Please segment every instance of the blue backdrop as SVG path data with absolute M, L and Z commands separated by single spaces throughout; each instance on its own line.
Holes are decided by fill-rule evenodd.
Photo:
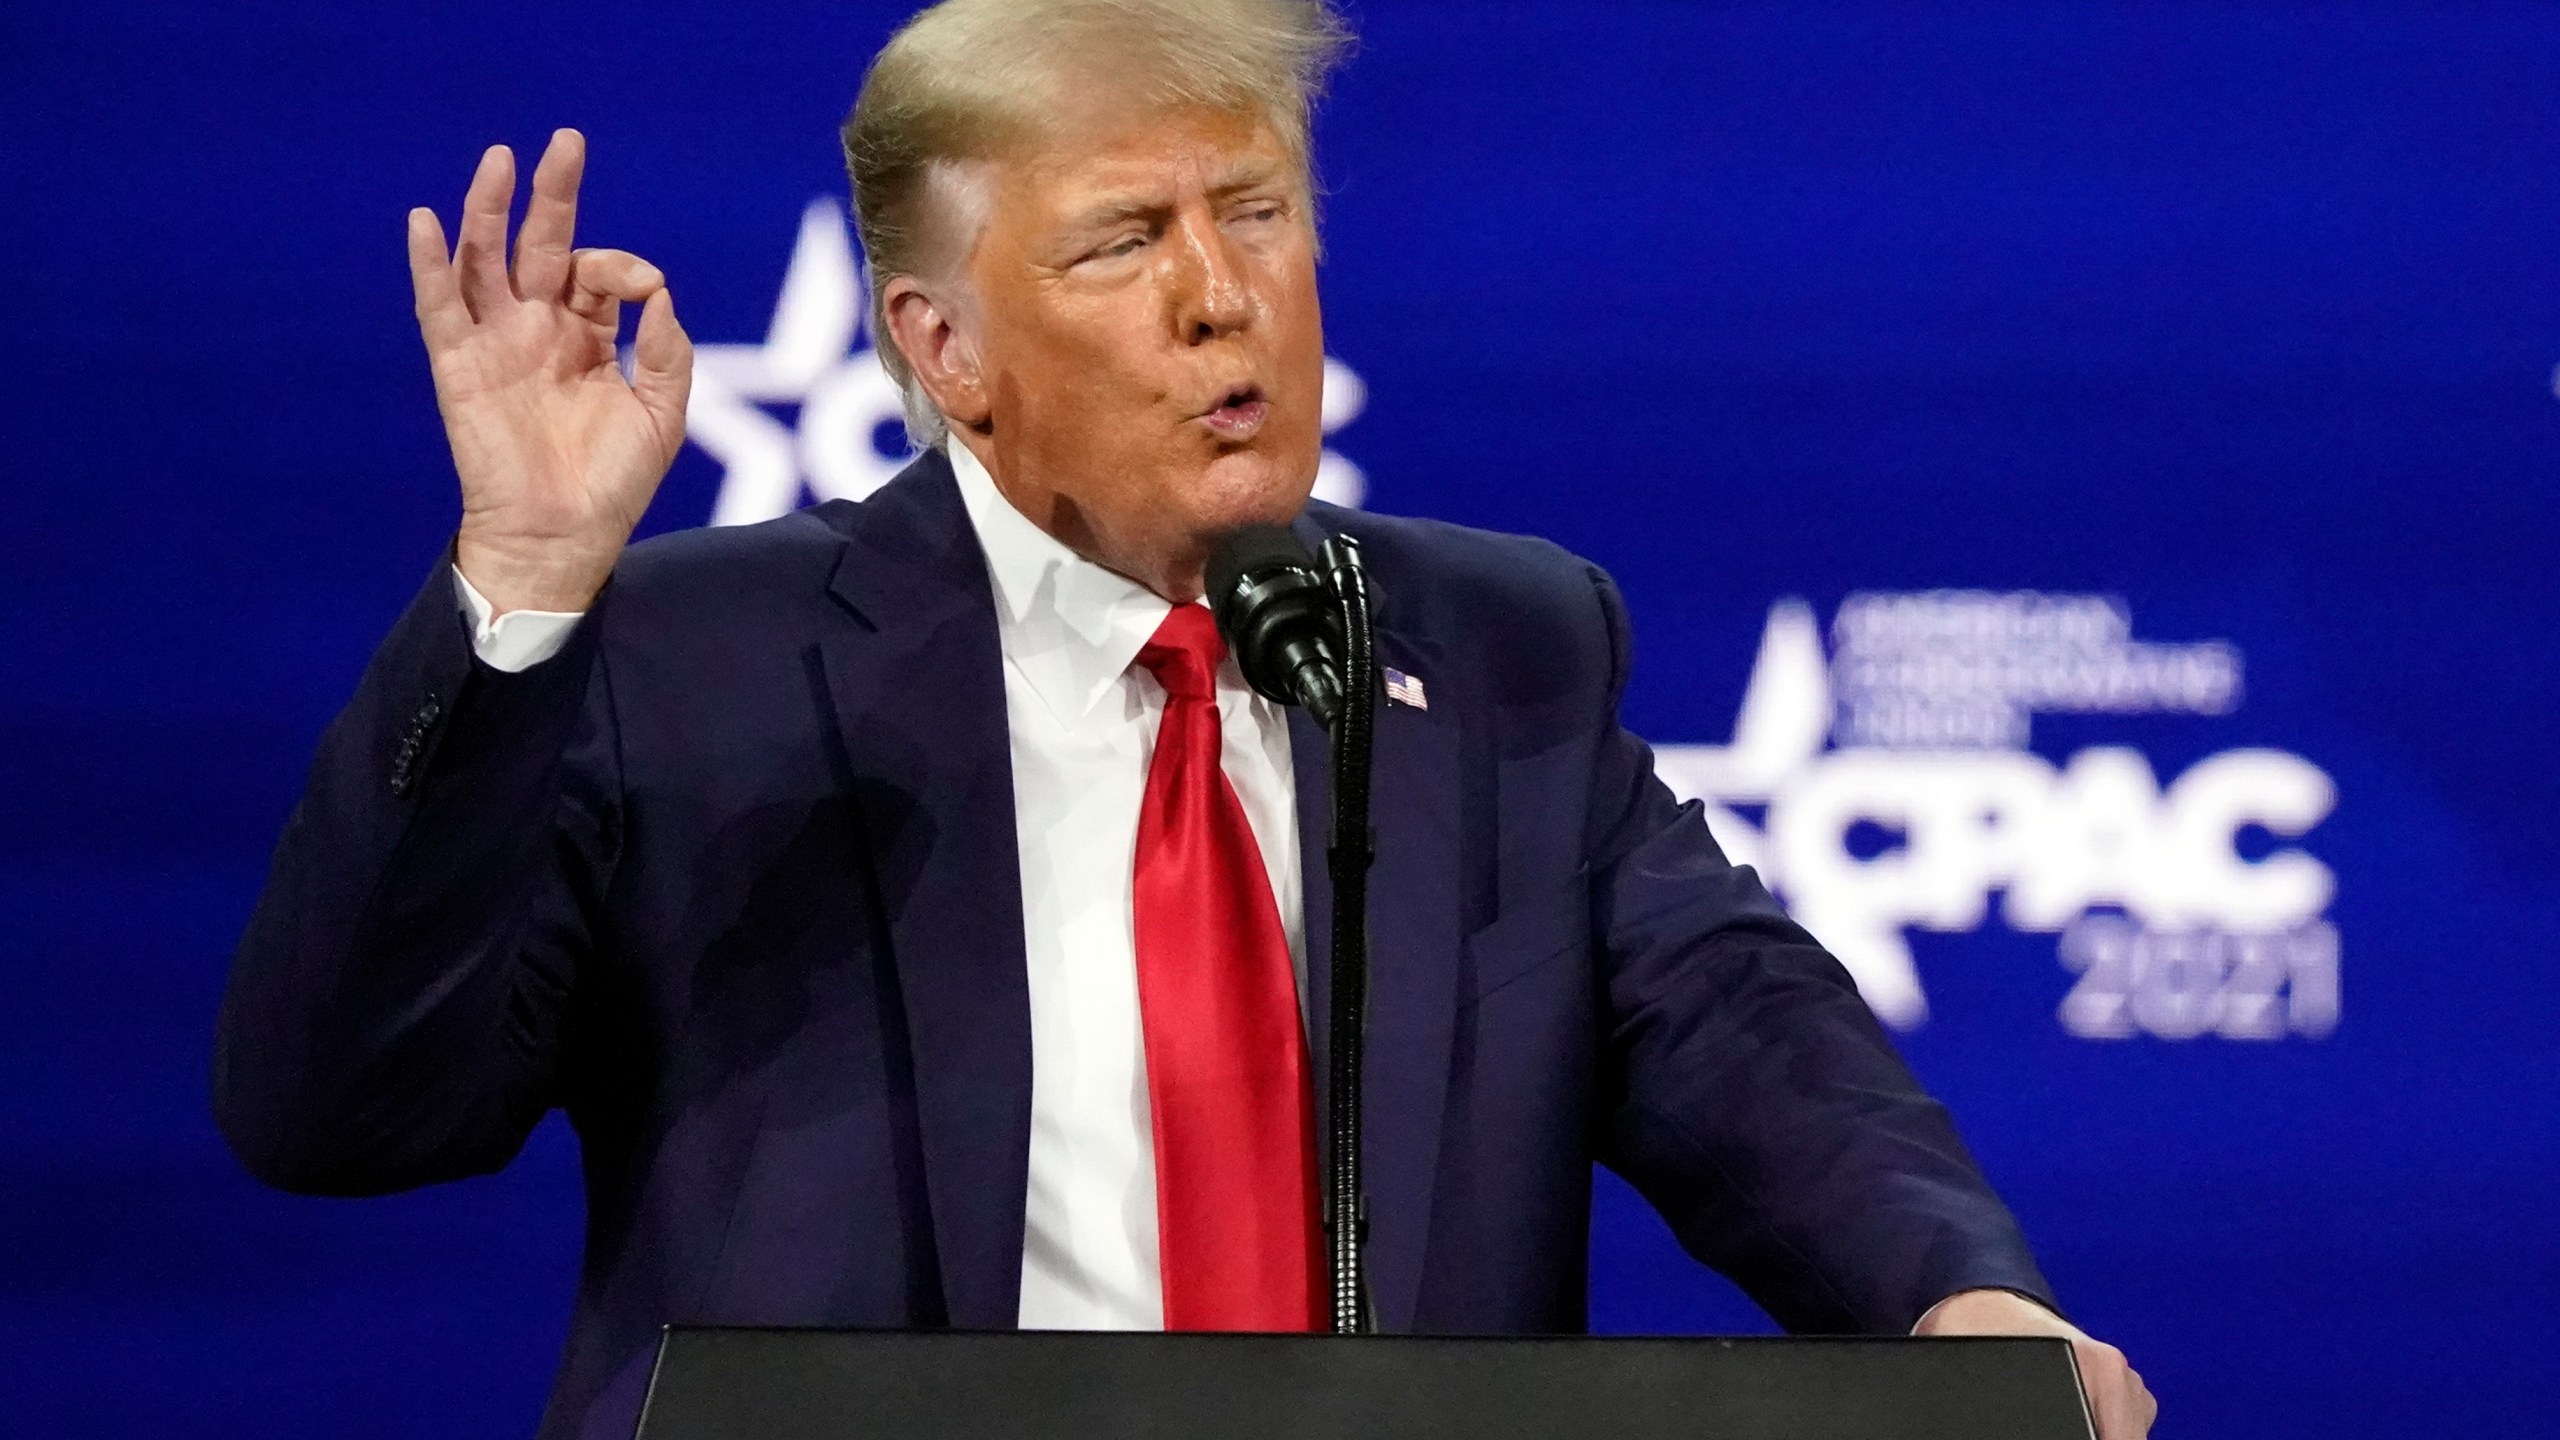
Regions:
M 2128 1350 L 2164 1401 L 2164 1435 L 2551 1434 L 2547 1341 L 2560 1272 L 2554 1047 L 2556 625 L 2560 10 L 2468 5 L 1619 5 L 1368 0 L 1362 49 L 1320 117 L 1335 484 L 1377 508 L 1547 535 L 1612 568 L 1634 606 L 1640 661 L 1628 718 L 1846 958 L 2014 1202 L 2074 1315 Z M 581 236 L 655 259 L 708 356 L 695 434 L 647 522 L 661 530 L 859 489 L 880 469 L 866 339 L 848 331 L 835 124 L 900 4 L 445 4 L 430 6 L 26 5 L 0 17 L 0 462 L 7 466 L 0 674 L 0 1409 L 12 1434 L 501 1435 L 529 1431 L 559 1346 L 578 1244 L 574 1152 L 556 1123 L 501 1177 L 376 1202 L 297 1201 L 247 1181 L 211 1132 L 203 1076 L 221 977 L 315 738 L 449 532 L 455 492 L 408 307 L 401 214 L 417 202 L 452 216 L 478 148 L 578 124 L 593 147 Z M 1753 1330 L 1766 1324 L 1604 1178 L 1592 1270 L 1595 1320 L 1610 1330 Z

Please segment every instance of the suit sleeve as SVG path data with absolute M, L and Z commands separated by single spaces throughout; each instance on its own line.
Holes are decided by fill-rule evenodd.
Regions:
M 1692 1255 L 1730 1277 L 1789 1331 L 1904 1334 L 1934 1302 L 1966 1288 L 2004 1288 L 2054 1303 L 2021 1233 L 1958 1136 L 1945 1109 L 1921 1089 L 1838 962 L 1786 916 L 1749 868 L 1730 865 L 1711 836 L 1696 803 L 1680 804 L 1654 775 L 1651 749 L 1616 722 L 1628 661 L 1627 620 L 1613 584 L 1591 571 L 1613 661 L 1586 845 L 1602 952 L 1600 989 L 1603 1066 L 1598 1118 L 1599 1157 L 1649 1199 Z
M 597 636 L 608 601 L 580 621 L 557 657 L 513 674 L 476 660 L 448 566 L 440 564 L 374 656 L 352 700 L 327 730 L 234 961 L 217 1026 L 212 1075 L 214 1117 L 236 1154 L 262 1181 L 304 1194 L 369 1195 L 492 1171 L 509 1161 L 557 1096 L 567 1002 L 590 941 L 590 916 L 610 870 L 615 807 L 611 703 Z

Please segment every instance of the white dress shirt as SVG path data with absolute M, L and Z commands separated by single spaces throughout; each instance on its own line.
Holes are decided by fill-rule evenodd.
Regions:
M 1139 584 L 1080 557 L 1011 506 L 980 462 L 954 437 L 946 449 L 991 575 L 1004 671 L 1028 970 L 1033 1080 L 1019 1324 L 1044 1329 L 1161 1329 L 1162 1319 L 1154 1158 L 1134 951 L 1133 880 L 1138 815 L 1163 704 L 1162 688 L 1134 659 L 1171 607 Z M 1280 914 L 1303 998 L 1305 958 L 1295 788 L 1285 713 L 1250 690 L 1230 658 L 1217 676 L 1224 770 L 1249 820 Z M 556 655 L 578 615 L 520 610 L 500 616 L 456 570 L 457 589 L 474 622 L 475 653 L 494 668 L 517 671 Z

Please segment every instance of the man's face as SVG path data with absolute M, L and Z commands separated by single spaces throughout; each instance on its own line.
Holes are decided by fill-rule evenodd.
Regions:
M 966 263 L 974 297 L 967 327 L 979 370 L 984 416 L 958 416 L 1012 503 L 1072 548 L 1176 600 L 1198 594 L 1205 552 L 1217 536 L 1243 523 L 1285 523 L 1304 506 L 1319 461 L 1323 342 L 1314 266 L 1315 240 L 1305 174 L 1269 125 L 1246 115 L 1190 109 L 1082 116 L 1041 150 L 991 167 L 987 217 Z

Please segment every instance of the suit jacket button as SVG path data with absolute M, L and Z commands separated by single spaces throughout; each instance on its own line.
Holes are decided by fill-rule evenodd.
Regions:
M 396 798 L 404 797 L 414 786 L 416 762 L 423 749 L 426 737 L 442 713 L 440 697 L 430 691 L 410 719 L 396 749 L 389 779 L 391 793 Z

